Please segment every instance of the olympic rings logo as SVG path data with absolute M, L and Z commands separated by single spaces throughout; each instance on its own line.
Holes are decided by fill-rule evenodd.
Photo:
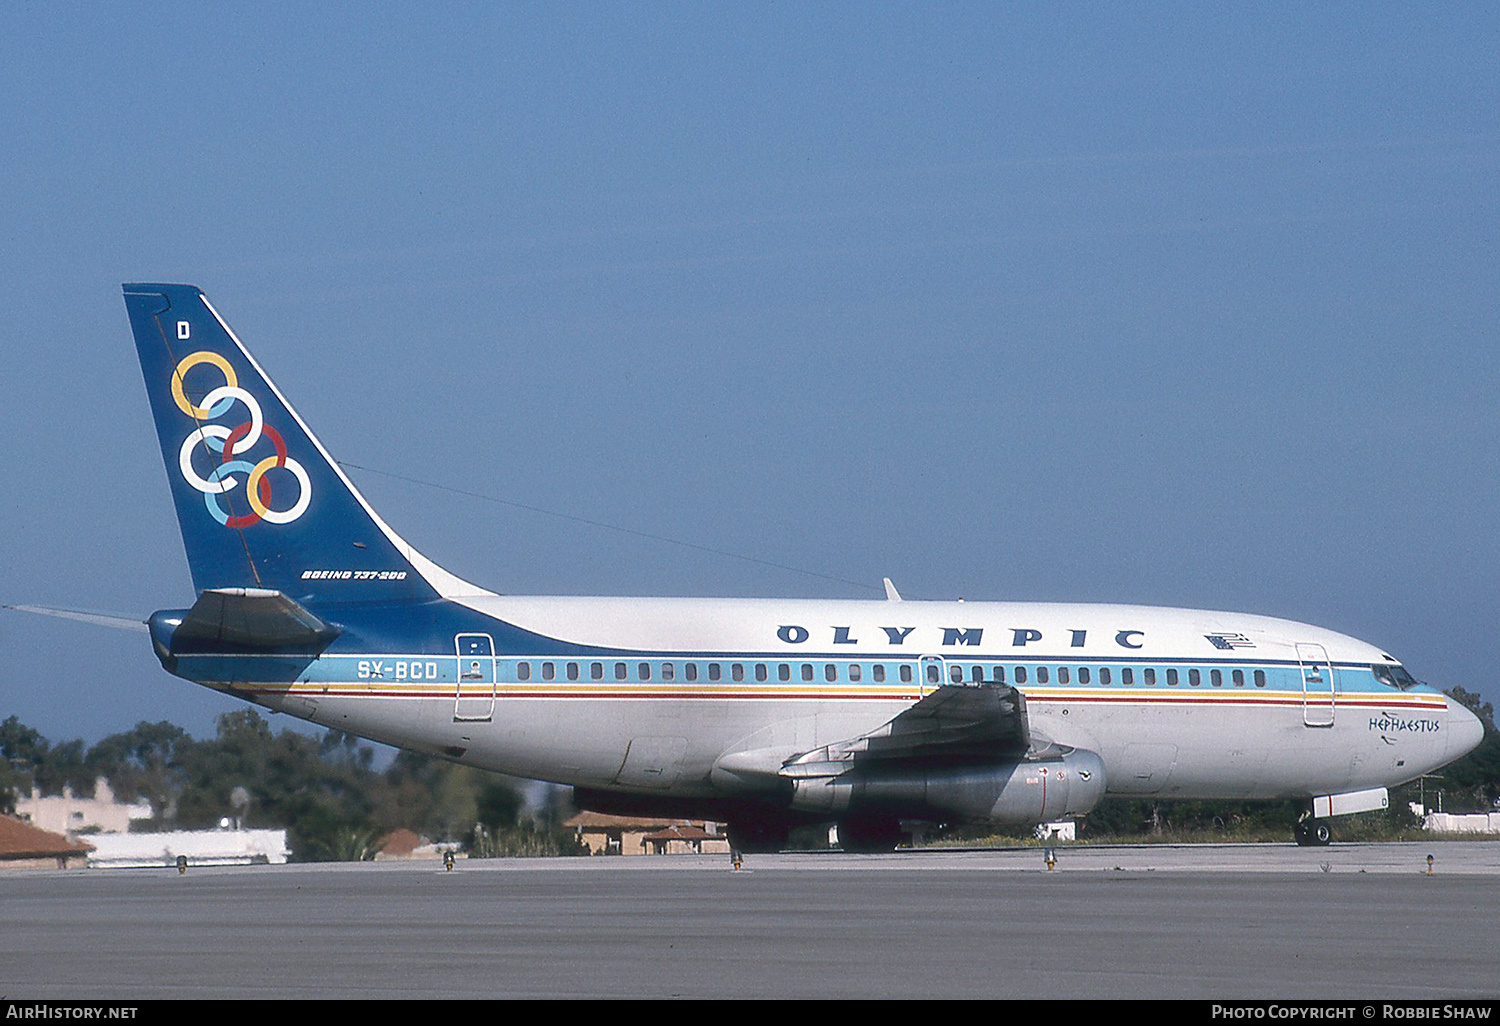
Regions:
M 245 528 L 263 520 L 272 524 L 288 524 L 300 518 L 309 506 L 312 491 L 309 475 L 299 462 L 288 456 L 281 434 L 265 423 L 260 405 L 250 393 L 239 387 L 235 372 L 227 360 L 214 352 L 198 351 L 183 358 L 174 369 L 171 386 L 173 399 L 181 410 L 200 425 L 184 442 L 179 453 L 179 467 L 186 483 L 203 494 L 208 511 L 220 524 L 234 529 Z M 193 367 L 207 363 L 222 372 L 226 382 L 205 395 L 200 406 L 193 404 L 184 393 L 184 377 Z M 277 467 L 290 471 L 300 485 L 298 501 L 285 510 L 272 509 L 272 487 L 266 473 Z M 242 482 L 235 474 L 243 474 L 250 513 L 232 516 L 224 511 L 218 497 L 229 493 Z M 206 477 L 200 476 L 193 467 L 192 456 L 201 442 L 218 463 Z M 250 418 L 232 429 L 221 424 L 204 424 L 228 414 L 236 401 L 244 405 Z M 233 458 L 255 446 L 264 437 L 270 441 L 276 452 L 256 462 Z

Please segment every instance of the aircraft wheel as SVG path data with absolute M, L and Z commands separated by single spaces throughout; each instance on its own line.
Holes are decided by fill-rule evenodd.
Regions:
M 1327 846 L 1331 841 L 1331 829 L 1328 823 L 1320 820 L 1298 822 L 1294 829 L 1294 839 L 1299 846 Z

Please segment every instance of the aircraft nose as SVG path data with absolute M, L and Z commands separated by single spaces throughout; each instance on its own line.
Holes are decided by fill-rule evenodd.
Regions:
M 1484 731 L 1483 723 L 1475 714 L 1454 699 L 1449 698 L 1449 724 L 1446 760 L 1450 762 L 1467 754 L 1479 745 L 1483 739 Z

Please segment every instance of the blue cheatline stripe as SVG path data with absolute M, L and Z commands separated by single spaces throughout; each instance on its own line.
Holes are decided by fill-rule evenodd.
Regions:
M 483 671 L 498 687 L 545 690 L 550 687 L 602 690 L 618 687 L 649 688 L 654 690 L 736 688 L 782 692 L 858 689 L 899 692 L 930 688 L 915 658 L 900 660 L 760 660 L 767 670 L 766 680 L 755 679 L 756 660 L 749 657 L 640 660 L 629 656 L 569 661 L 551 655 L 474 657 L 488 664 Z M 308 656 L 268 654 L 182 656 L 181 674 L 199 680 L 390 686 L 400 684 L 434 686 L 452 693 L 459 680 L 459 656 L 406 653 Z M 1083 691 L 1093 695 L 1266 695 L 1302 691 L 1302 678 L 1284 665 L 1242 663 L 1234 668 L 1244 671 L 1245 681 L 1235 684 L 1227 676 L 1217 685 L 1205 677 L 1194 685 L 1184 676 L 1174 685 L 1163 680 L 1099 683 L 1092 665 L 1080 662 L 1065 664 L 1069 670 L 1090 669 L 1091 681 L 1014 681 L 1014 668 L 1023 666 L 1032 674 L 1043 664 L 970 659 L 949 661 L 963 672 L 962 681 L 946 676 L 939 684 L 971 684 L 972 669 L 1007 665 L 1007 682 L 1036 697 Z M 1384 689 L 1363 664 L 1343 665 L 1344 671 L 1362 672 L 1357 680 L 1342 680 L 1336 700 L 1347 701 L 1355 694 L 1404 702 L 1407 695 L 1425 695 L 1428 702 L 1440 696 Z M 1256 669 L 1268 671 L 1265 685 L 1252 683 Z M 613 663 L 626 663 L 626 677 L 616 678 Z M 875 680 L 872 671 L 877 666 L 886 667 L 886 680 Z M 793 670 L 789 680 L 779 679 L 779 664 Z M 814 667 L 813 680 L 802 678 L 801 665 Z M 721 666 L 719 679 L 709 679 L 709 664 Z M 1137 662 L 1128 667 L 1142 671 L 1161 665 Z M 579 668 L 576 679 L 566 677 L 570 661 Z M 637 670 L 642 661 L 652 672 L 644 680 Z M 745 668 L 740 679 L 733 679 L 732 667 L 737 664 Z M 661 677 L 666 663 L 674 667 L 671 680 Z M 901 667 L 912 669 L 912 680 L 901 680 Z M 520 679 L 518 666 L 529 665 L 529 678 Z M 592 663 L 600 664 L 604 676 L 593 677 Z M 851 679 L 849 666 L 860 668 L 860 680 Z M 551 679 L 542 676 L 545 663 L 554 667 Z M 835 666 L 834 680 L 826 679 L 826 665 Z M 690 665 L 698 671 L 692 680 L 685 673 Z M 1350 685 L 1376 690 L 1352 692 Z M 484 680 L 470 685 L 488 687 L 492 681 Z M 1056 663 L 1044 666 L 1055 673 Z

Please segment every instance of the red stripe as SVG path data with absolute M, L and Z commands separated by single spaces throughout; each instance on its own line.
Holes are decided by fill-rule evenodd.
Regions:
M 1377 698 L 1306 702 L 1300 698 L 1219 697 L 1118 695 L 1065 696 L 1034 693 L 1026 696 L 1028 702 L 1100 704 L 1124 703 L 1301 707 L 1307 705 L 1318 707 L 1376 709 L 1400 709 L 1404 711 L 1445 711 L 1446 705 L 1381 700 Z M 790 691 L 680 692 L 650 691 L 587 692 L 534 690 L 530 691 L 503 690 L 494 693 L 497 702 L 511 698 L 676 699 L 811 699 L 834 700 L 917 701 L 922 696 L 908 693 L 872 694 L 846 694 Z M 261 688 L 245 688 L 263 694 L 299 697 L 389 697 L 447 699 L 451 697 L 477 700 L 489 697 L 489 693 L 456 695 L 447 691 L 349 690 L 334 684 L 335 691 Z

